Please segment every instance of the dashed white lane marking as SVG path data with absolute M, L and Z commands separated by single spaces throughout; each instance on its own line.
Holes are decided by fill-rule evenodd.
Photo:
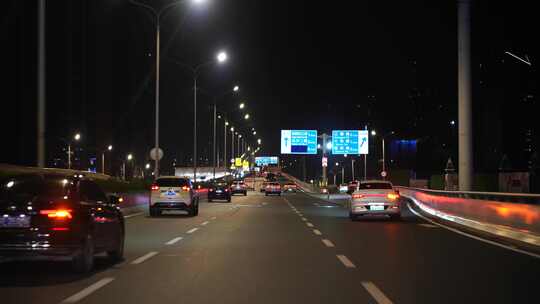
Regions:
M 215 220 L 217 217 L 216 218 L 215 216 L 211 218 L 211 220 Z
M 149 259 L 158 254 L 159 253 L 154 251 L 147 253 L 147 254 L 140 257 L 131 262 L 131 264 L 136 265 L 136 264 L 140 264 Z
M 336 255 L 339 260 L 343 263 L 345 267 L 350 268 L 356 268 L 356 266 L 344 255 Z
M 317 203 L 313 203 L 313 205 L 318 206 L 320 205 Z
M 308 222 L 305 224 L 309 227 L 314 227 L 314 225 L 312 223 Z
M 335 247 L 333 243 L 329 240 L 327 239 L 323 239 L 322 242 L 328 247 Z
M 115 279 L 111 277 L 107 277 L 109 278 L 104 278 L 93 284 L 89 286 L 77 293 L 62 301 L 62 303 L 75 303 L 79 301 L 93 293 L 106 285 L 110 283 Z
M 315 229 L 313 230 L 314 234 L 318 235 L 322 235 L 322 234 L 319 230 Z
M 184 238 L 182 237 L 179 237 L 175 238 L 165 243 L 167 245 L 172 245 L 178 242 Z
M 203 226 L 207 225 L 209 222 L 210 221 L 206 221 L 202 223 L 199 225 Z
M 370 294 L 376 301 L 377 303 L 382 304 L 392 304 L 393 302 L 377 287 L 374 283 L 369 281 L 366 281 L 361 283 L 362 285 Z
M 428 228 L 438 228 L 438 226 L 430 224 L 418 224 L 418 226 L 420 226 Z
M 138 216 L 144 214 L 144 212 L 138 212 L 140 213 L 136 213 L 124 216 L 125 220 L 126 219 Z
M 308 220 L 304 217 L 302 217 L 301 219 L 302 221 L 306 221 Z
M 193 228 L 191 229 L 185 233 L 190 234 L 191 234 L 198 230 L 200 228 Z

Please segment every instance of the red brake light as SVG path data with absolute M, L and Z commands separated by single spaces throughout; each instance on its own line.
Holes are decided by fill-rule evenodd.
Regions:
M 209 191 L 212 192 L 215 190 L 212 188 L 210 188 Z
M 182 189 L 184 191 L 189 191 L 192 189 L 188 186 L 183 186 Z
M 363 195 L 358 193 L 357 194 L 353 194 L 352 197 L 354 199 L 359 199 L 363 197 Z
M 159 190 L 159 186 L 157 184 L 153 184 L 151 187 L 151 190 L 154 191 Z
M 67 227 L 55 227 L 51 229 L 54 231 L 69 231 L 69 228 Z
M 58 209 L 54 210 L 41 210 L 39 214 L 46 215 L 50 218 L 59 219 L 71 219 L 72 217 L 72 213 L 71 215 L 72 210 L 62 209 Z

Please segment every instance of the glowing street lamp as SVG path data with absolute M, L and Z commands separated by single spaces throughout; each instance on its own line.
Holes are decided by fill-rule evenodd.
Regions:
M 244 109 L 245 107 L 245 103 L 240 103 L 239 105 L 239 109 Z
M 245 120 L 247 120 L 251 117 L 250 116 L 249 114 L 245 114 L 244 117 Z

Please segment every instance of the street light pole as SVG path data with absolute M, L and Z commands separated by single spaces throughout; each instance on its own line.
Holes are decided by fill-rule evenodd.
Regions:
M 386 138 L 382 137 L 382 172 L 383 172 L 387 171 L 385 169 L 385 139 Z M 383 180 L 387 179 L 386 178 L 386 176 L 383 176 Z
M 71 169 L 71 143 L 68 143 L 68 169 Z
M 234 128 L 231 128 L 231 158 L 234 159 L 235 157 L 234 140 Z
M 197 77 L 197 73 L 195 73 L 194 76 L 194 118 L 193 139 L 193 181 L 196 182 L 197 160 Z
M 226 120 L 224 123 L 224 143 L 223 158 L 223 162 L 225 169 L 226 172 L 228 167 L 227 154 L 227 128 L 228 124 Z
M 459 99 L 458 104 L 459 132 L 459 171 L 459 191 L 470 191 L 472 187 L 473 169 L 472 110 L 471 73 L 471 57 L 470 53 L 471 49 L 470 40 L 471 8 L 471 0 L 458 0 L 458 61 L 459 65 L 458 70 L 458 93 Z
M 159 94 L 160 90 L 160 21 L 163 14 L 170 8 L 183 2 L 184 1 L 177 1 L 169 4 L 165 6 L 158 11 L 152 7 L 146 4 L 138 2 L 135 0 L 131 0 L 131 3 L 135 5 L 146 9 L 152 13 L 155 18 L 156 32 L 156 43 L 155 47 L 156 51 L 155 74 L 156 79 L 155 80 L 155 150 L 156 152 L 154 172 L 154 178 L 157 178 L 159 175 L 159 160 L 158 156 L 159 142 L 159 110 L 160 98 Z
M 38 7 L 38 56 L 37 79 L 37 102 L 38 100 L 37 109 L 37 163 L 38 167 L 45 167 L 45 124 L 46 84 L 46 33 L 45 29 L 46 23 L 46 0 L 39 0 Z
M 352 172 L 352 181 L 356 180 L 355 179 L 355 170 L 354 163 L 355 165 L 355 160 L 351 158 L 351 162 L 352 168 L 351 166 Z
M 216 167 L 216 162 L 217 158 L 216 151 L 216 139 L 217 125 L 216 127 L 217 119 L 217 111 L 216 98 L 214 98 L 214 102 L 213 121 L 213 178 L 215 181 Z

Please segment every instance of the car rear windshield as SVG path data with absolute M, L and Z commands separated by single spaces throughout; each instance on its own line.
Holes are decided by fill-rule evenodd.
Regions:
M 156 180 L 156 182 L 159 187 L 178 187 L 189 186 L 189 181 L 188 179 L 178 178 L 161 178 Z
M 217 183 L 213 185 L 216 187 L 226 187 L 227 185 L 227 183 Z
M 233 183 L 237 184 L 244 184 L 244 182 L 242 181 L 237 181 Z
M 392 185 L 390 183 L 380 182 L 375 182 L 371 183 L 362 183 L 359 185 L 359 189 L 392 189 Z
M 74 184 L 73 180 L 62 177 L 45 178 L 32 176 L 33 177 L 23 177 L 3 180 L 0 190 L 0 201 L 20 202 L 25 203 L 39 199 L 55 199 L 70 195 L 70 193 L 74 188 Z

